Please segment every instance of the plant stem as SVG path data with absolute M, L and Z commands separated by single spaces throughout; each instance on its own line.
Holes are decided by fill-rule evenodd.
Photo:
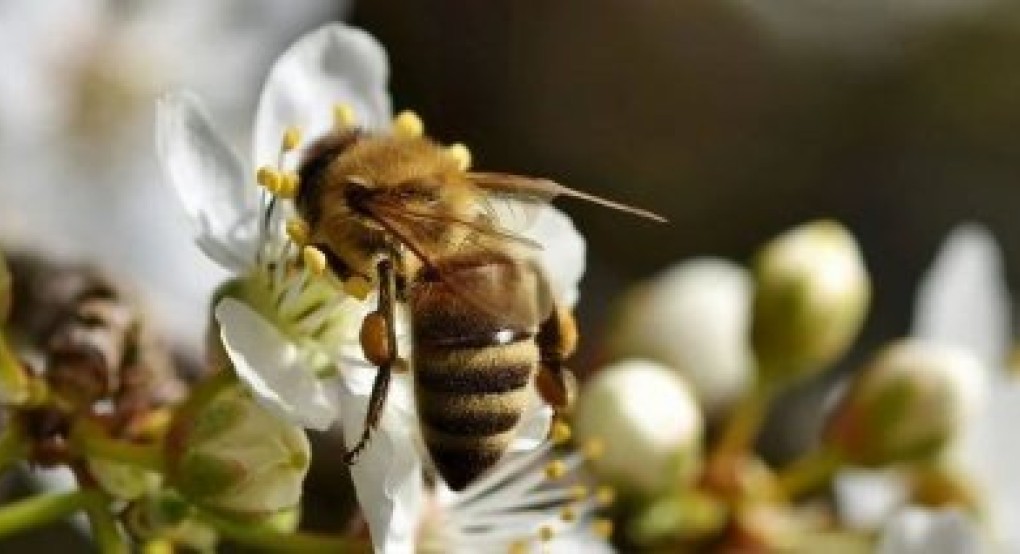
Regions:
M 842 465 L 844 460 L 839 451 L 833 448 L 822 447 L 810 452 L 778 474 L 778 484 L 788 499 L 792 500 L 816 490 L 824 484 L 829 482 L 835 473 Z
M 759 384 L 751 390 L 739 403 L 726 423 L 719 439 L 716 444 L 711 458 L 713 462 L 718 463 L 741 455 L 751 448 L 773 397 L 773 388 Z
M 101 554 L 130 554 L 130 549 L 125 539 L 118 528 L 117 523 L 110 511 L 110 507 L 101 495 L 93 494 L 86 499 L 84 507 L 89 520 L 93 536 Z
M 197 509 L 198 517 L 216 529 L 224 537 L 238 543 L 265 551 L 295 553 L 371 553 L 371 547 L 367 542 L 354 539 L 298 532 L 284 533 L 263 524 L 240 522 L 218 515 L 203 509 Z
M 71 438 L 72 445 L 82 454 L 86 456 L 97 457 L 160 473 L 164 471 L 164 454 L 162 444 L 141 445 L 115 439 L 108 436 L 102 427 L 89 420 L 83 419 L 76 423 L 72 431 Z
M 35 496 L 9 504 L 0 508 L 0 537 L 6 536 L 55 521 L 84 508 L 97 494 L 93 492 L 78 490 L 64 493 Z

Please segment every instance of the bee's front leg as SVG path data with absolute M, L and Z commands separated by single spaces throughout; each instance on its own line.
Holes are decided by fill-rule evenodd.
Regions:
M 572 372 L 564 366 L 564 361 L 576 350 L 577 336 L 576 323 L 571 313 L 564 307 L 557 305 L 547 319 L 541 324 L 536 338 L 540 356 L 540 367 L 536 382 L 539 394 L 560 415 L 569 411 L 576 397 L 577 385 L 576 379 Z
M 344 459 L 347 464 L 353 464 L 367 444 L 372 431 L 377 425 L 381 417 L 387 396 L 394 366 L 399 363 L 396 334 L 396 277 L 392 258 L 386 258 L 378 263 L 377 268 L 380 289 L 377 310 L 369 314 L 362 323 L 360 338 L 362 348 L 367 360 L 379 369 L 373 384 L 361 438 L 355 446 L 349 450 Z

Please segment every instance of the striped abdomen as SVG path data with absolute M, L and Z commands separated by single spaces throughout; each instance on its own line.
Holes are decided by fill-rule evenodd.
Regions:
M 413 315 L 415 392 L 422 434 L 437 470 L 453 490 L 460 490 L 497 463 L 511 442 L 530 397 L 528 387 L 538 367 L 539 353 L 534 339 L 536 326 L 523 322 L 520 313 L 535 313 L 537 275 L 510 259 L 487 254 L 444 261 L 443 280 L 419 276 L 409 299 Z M 517 302 L 516 316 L 491 308 L 493 304 L 484 299 L 498 293 L 501 303 Z

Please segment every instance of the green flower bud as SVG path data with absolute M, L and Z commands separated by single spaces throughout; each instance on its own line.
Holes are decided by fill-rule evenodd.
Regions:
M 156 473 L 139 468 L 134 466 L 98 458 L 92 458 L 88 460 L 89 471 L 104 491 L 114 497 L 126 500 L 136 499 L 158 488 L 160 483 L 160 476 Z
M 820 370 L 843 354 L 860 330 L 870 297 L 870 282 L 861 254 L 854 238 L 838 223 L 826 220 L 809 223 L 783 233 L 766 244 L 758 254 L 754 270 L 757 280 L 752 323 L 752 344 L 759 363 L 759 370 L 764 381 L 784 380 Z
M 575 428 L 580 440 L 585 443 L 600 441 L 604 446 L 603 452 L 593 460 L 594 468 L 601 478 L 627 492 L 650 495 L 663 492 L 692 478 L 700 466 L 703 419 L 691 390 L 675 370 L 651 361 L 629 360 L 605 367 L 581 392 L 575 414 Z
M 986 370 L 972 354 L 959 348 L 907 338 L 881 351 L 874 361 L 857 374 L 832 414 L 824 433 L 824 441 L 850 463 L 865 466 L 878 466 L 897 462 L 927 460 L 940 453 L 967 425 L 982 402 Z
M 259 406 L 239 385 L 232 384 L 208 394 L 195 396 L 195 402 L 182 411 L 174 422 L 171 432 L 168 478 L 171 484 L 190 501 L 217 509 L 260 514 L 296 507 L 300 497 L 302 484 L 310 463 L 310 447 L 303 430 L 272 415 Z

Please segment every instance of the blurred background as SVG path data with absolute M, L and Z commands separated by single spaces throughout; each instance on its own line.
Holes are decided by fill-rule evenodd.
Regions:
M 916 283 L 945 233 L 961 220 L 983 222 L 1000 238 L 1013 276 L 1020 267 L 1020 3 L 991 0 L 695 0 L 687 2 L 656 0 L 449 0 L 296 1 L 4 0 L 0 4 L 0 232 L 6 248 L 31 247 L 100 263 L 129 278 L 162 323 L 185 344 L 198 340 L 205 323 L 204 297 L 220 276 L 198 252 L 156 165 L 152 137 L 153 100 L 162 89 L 186 84 L 210 99 L 210 108 L 243 152 L 260 85 L 274 58 L 293 38 L 325 21 L 343 19 L 370 30 L 389 50 L 395 107 L 416 109 L 437 139 L 468 143 L 480 168 L 551 177 L 570 186 L 656 210 L 671 221 L 660 226 L 580 203 L 560 202 L 589 240 L 589 264 L 580 305 L 585 366 L 599 357 L 600 329 L 625 286 L 682 258 L 711 253 L 744 262 L 765 239 L 804 220 L 835 217 L 858 235 L 876 286 L 872 308 L 859 351 L 907 331 Z

